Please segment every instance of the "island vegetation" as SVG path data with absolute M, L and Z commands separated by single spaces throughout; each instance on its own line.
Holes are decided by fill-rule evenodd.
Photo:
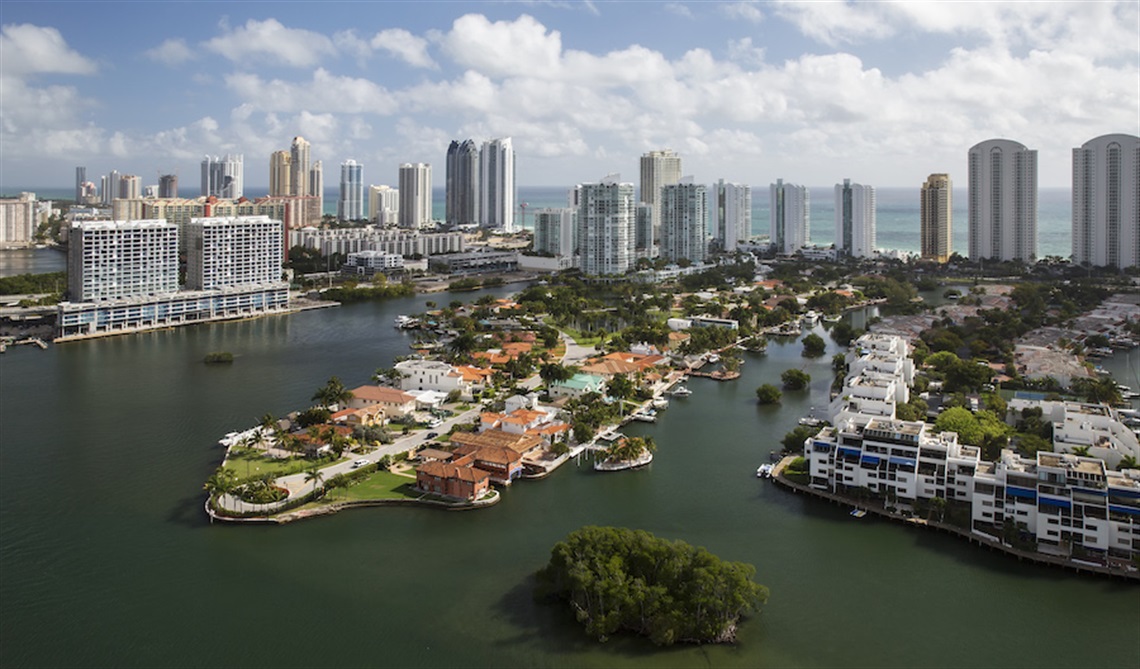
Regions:
M 724 561 L 701 547 L 659 538 L 648 532 L 623 528 L 588 526 L 573 532 L 553 547 L 549 564 L 537 573 L 537 597 L 566 601 L 589 635 L 601 641 L 623 630 L 647 636 L 656 644 L 693 643 L 722 643 L 734 641 L 738 623 L 767 600 L 768 588 L 755 582 L 755 567 L 745 563 Z
M 227 351 L 208 352 L 204 358 L 204 363 L 209 364 L 232 364 L 234 357 L 232 353 Z

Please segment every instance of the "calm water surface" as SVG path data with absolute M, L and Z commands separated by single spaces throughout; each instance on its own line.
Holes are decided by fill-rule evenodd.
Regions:
M 394 315 L 422 310 L 425 299 L 451 300 L 447 294 L 51 347 L 47 352 L 24 346 L 0 356 L 0 661 L 5 666 L 727 666 L 976 666 L 1139 666 L 1140 588 L 1020 564 L 951 539 L 866 518 L 855 522 L 843 509 L 793 495 L 754 478 L 755 469 L 802 414 L 826 403 L 832 352 L 814 361 L 801 358 L 799 342 L 773 343 L 766 355 L 748 355 L 742 380 L 730 384 L 694 379 L 692 398 L 674 401 L 657 425 L 636 424 L 629 432 L 654 436 L 660 447 L 655 463 L 643 471 L 602 475 L 570 464 L 545 481 L 519 483 L 492 509 L 464 514 L 416 509 L 363 509 L 283 527 L 210 526 L 202 512 L 201 483 L 222 459 L 217 437 L 269 411 L 279 415 L 306 404 L 314 389 L 334 374 L 355 385 L 405 351 L 408 337 L 391 327 Z M 737 646 L 659 650 L 636 638 L 595 645 L 561 610 L 532 603 L 528 577 L 548 559 L 551 544 L 586 523 L 630 526 L 705 546 L 726 559 L 752 562 L 773 596 L 761 615 L 744 623 Z M 791 367 L 804 368 L 813 377 L 810 392 L 785 395 L 783 407 L 756 407 L 753 389 Z M 230 367 L 204 366 L 200 359 L 210 350 L 230 350 L 237 358 Z

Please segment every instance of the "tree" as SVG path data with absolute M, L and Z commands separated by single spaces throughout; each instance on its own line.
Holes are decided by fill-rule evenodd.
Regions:
M 324 474 L 315 464 L 306 471 L 304 482 L 313 484 L 312 488 L 314 493 L 316 492 L 321 483 L 324 478 Z
M 335 405 L 347 404 L 354 397 L 351 391 L 347 389 L 337 376 L 332 376 L 323 387 L 317 389 L 311 399 L 317 402 L 324 408 L 329 409 Z
M 1140 469 L 1140 464 L 1134 456 L 1130 455 L 1124 455 L 1116 467 L 1116 471 L 1122 471 L 1126 469 Z
M 624 401 L 633 396 L 636 389 L 633 382 L 624 374 L 616 374 L 608 383 L 606 388 L 609 395 L 620 402 L 624 408 Z
M 794 391 L 806 389 L 811 380 L 810 375 L 803 371 L 798 369 L 789 369 L 781 374 L 781 379 L 784 389 Z
M 802 339 L 803 349 L 803 355 L 806 357 L 817 357 L 823 355 L 826 349 L 826 344 L 820 336 L 814 333 L 810 333 Z
M 772 404 L 781 402 L 782 396 L 782 392 L 775 385 L 769 384 L 763 384 L 756 389 L 756 394 L 758 402 L 762 405 Z
M 391 368 L 379 368 L 375 370 L 372 380 L 378 383 L 398 388 L 402 379 L 407 378 L 406 374 L 393 367 Z
M 539 370 L 539 377 L 549 386 L 555 383 L 569 380 L 573 375 L 572 371 L 558 363 L 546 363 L 541 366 Z
M 233 472 L 220 466 L 204 483 L 203 488 L 211 496 L 221 496 L 229 493 L 235 488 L 236 478 Z
M 802 451 L 805 440 L 816 435 L 823 427 L 818 426 L 814 427 L 811 426 L 799 425 L 785 435 L 781 441 L 781 445 L 784 450 L 790 452 L 797 452 Z

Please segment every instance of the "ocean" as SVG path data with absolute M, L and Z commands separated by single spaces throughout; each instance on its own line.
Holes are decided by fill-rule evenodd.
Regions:
M 920 249 L 919 223 L 920 219 L 919 188 L 877 188 L 876 248 L 917 253 Z M 1038 194 L 1038 257 L 1057 256 L 1067 258 L 1071 253 L 1071 190 L 1064 188 L 1040 188 Z M 834 205 L 833 186 L 810 187 L 811 201 L 810 241 L 818 245 L 831 245 L 834 240 Z M 519 187 L 519 200 L 527 204 L 528 213 L 540 208 L 566 206 L 568 187 Z M 967 255 L 967 191 L 962 187 L 953 191 L 952 251 Z M 752 235 L 767 235 L 769 230 L 769 188 L 753 186 Z M 73 193 L 70 189 L 48 188 L 14 188 L 9 194 L 27 190 L 37 193 L 38 199 L 71 198 Z M 445 211 L 444 188 L 436 186 L 433 190 L 433 218 L 443 219 Z M 325 214 L 336 214 L 338 190 L 334 188 L 325 190 L 324 209 Z M 248 198 L 267 195 L 267 189 L 248 188 L 245 194 Z M 532 229 L 532 216 L 527 214 L 523 228 Z M 185 194 L 193 196 L 197 193 L 195 189 Z

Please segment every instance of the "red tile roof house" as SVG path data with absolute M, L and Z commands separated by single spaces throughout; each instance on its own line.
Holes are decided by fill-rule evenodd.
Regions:
M 389 418 L 407 416 L 416 410 L 416 397 L 397 389 L 378 386 L 362 386 L 352 390 L 353 397 L 348 404 L 349 409 L 362 409 L 376 405 L 380 406 L 384 413 Z
M 512 481 L 523 474 L 522 456 L 512 448 L 505 446 L 479 446 L 466 444 L 458 446 L 454 452 L 464 457 L 454 462 L 462 462 L 470 458 L 473 467 L 488 472 L 491 476 L 491 482 L 501 485 L 510 485 Z
M 428 462 L 416 468 L 417 480 L 416 486 L 419 490 L 456 499 L 471 501 L 479 498 L 490 490 L 491 473 L 471 466 L 469 462 L 464 463 L 465 458 L 454 463 L 436 461 Z

